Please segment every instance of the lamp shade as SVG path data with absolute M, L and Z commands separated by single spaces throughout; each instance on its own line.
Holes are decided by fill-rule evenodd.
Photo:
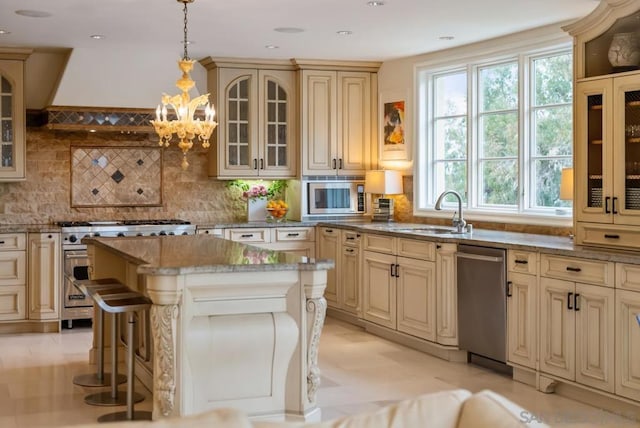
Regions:
M 560 193 L 559 198 L 562 200 L 573 200 L 574 179 L 574 175 L 573 168 L 563 168 L 561 172 Z
M 373 170 L 369 171 L 366 171 L 365 182 L 365 193 L 382 194 L 382 195 L 389 194 L 399 194 L 403 193 L 402 179 L 402 175 L 400 171 L 388 170 Z

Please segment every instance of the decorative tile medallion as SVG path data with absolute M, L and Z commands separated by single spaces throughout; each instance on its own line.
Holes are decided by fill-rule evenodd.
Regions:
M 158 206 L 162 204 L 162 152 L 161 148 L 137 147 L 117 147 L 71 146 L 71 207 L 126 206 Z

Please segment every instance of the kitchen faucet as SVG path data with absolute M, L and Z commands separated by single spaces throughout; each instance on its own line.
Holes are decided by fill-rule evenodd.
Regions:
M 455 213 L 452 221 L 453 225 L 456 229 L 457 233 L 466 233 L 466 222 L 463 218 L 462 209 L 462 199 L 459 193 L 453 190 L 449 190 L 443 192 L 438 198 L 435 205 L 436 210 L 442 210 L 442 203 L 446 195 L 451 194 L 457 198 L 458 202 L 458 219 L 455 218 Z

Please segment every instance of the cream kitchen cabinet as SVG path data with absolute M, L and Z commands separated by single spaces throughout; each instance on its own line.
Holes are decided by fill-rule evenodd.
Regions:
M 293 226 L 289 227 L 265 227 L 243 228 L 230 228 L 224 229 L 221 237 L 227 239 L 252 245 L 265 249 L 294 253 L 301 256 L 311 257 L 315 257 L 315 236 L 314 227 L 300 227 Z M 208 229 L 209 234 L 218 233 L 220 229 Z M 203 234 L 207 231 L 203 229 Z
M 25 167 L 26 161 L 25 121 L 24 86 L 25 61 L 31 52 L 30 50 L 16 49 L 6 49 L 0 48 L 0 95 L 0 181 L 17 181 L 26 179 L 26 171 Z
M 457 249 L 457 244 L 449 244 L 437 243 L 436 248 L 436 339 L 439 344 L 454 346 L 458 346 L 457 311 L 457 287 L 456 276 L 455 253 Z
M 201 62 L 208 70 L 208 88 L 217 98 L 216 106 L 218 126 L 215 132 L 217 140 L 209 152 L 209 175 L 218 178 L 247 178 L 256 177 L 279 178 L 290 178 L 296 176 L 296 161 L 297 157 L 296 132 L 296 76 L 291 63 L 274 61 L 264 64 L 249 61 L 207 58 Z
M 335 260 L 335 268 L 328 271 L 327 284 L 325 291 L 325 296 L 328 306 L 334 309 L 338 309 L 354 315 L 359 315 L 361 311 L 360 270 L 361 240 L 361 233 L 329 227 L 319 227 L 317 234 L 317 250 L 318 258 Z
M 32 320 L 55 320 L 59 319 L 60 299 L 60 284 L 61 246 L 59 233 L 28 233 L 28 318 Z
M 372 66 L 366 71 L 340 71 L 324 69 L 303 69 L 299 72 L 301 112 L 301 125 L 302 175 L 332 175 L 345 176 L 364 175 L 366 170 L 372 168 L 372 146 L 375 140 L 376 130 L 377 81 L 376 74 L 371 72 L 377 70 L 378 63 Z
M 365 234 L 363 262 L 363 316 L 365 320 L 418 337 L 432 341 L 436 341 L 436 282 L 435 243 L 383 235 Z
M 609 392 L 614 392 L 614 319 L 615 297 L 613 286 L 614 270 L 613 263 L 542 254 L 540 261 L 540 347 L 539 363 L 541 372 Z
M 616 263 L 615 324 L 616 328 L 615 339 L 616 366 L 615 375 L 615 393 L 640 402 L 640 367 L 638 356 L 640 349 L 640 328 L 638 318 L 640 314 L 640 265 L 632 265 L 621 263 Z
M 0 234 L 0 321 L 5 321 L 24 320 L 26 316 L 26 238 L 24 233 L 12 233 L 8 234 Z
M 530 368 L 535 370 L 537 359 L 538 287 L 538 253 L 519 250 L 508 250 L 507 280 L 507 362 L 512 365 L 514 364 Z

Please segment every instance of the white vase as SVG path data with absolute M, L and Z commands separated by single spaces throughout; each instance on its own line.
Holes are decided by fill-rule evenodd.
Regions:
M 249 222 L 266 221 L 267 209 L 266 211 L 267 199 L 253 198 L 247 200 L 247 218 Z
M 613 67 L 627 67 L 638 66 L 640 63 L 640 48 L 637 34 L 632 32 L 614 34 L 608 53 L 608 57 L 609 61 Z

